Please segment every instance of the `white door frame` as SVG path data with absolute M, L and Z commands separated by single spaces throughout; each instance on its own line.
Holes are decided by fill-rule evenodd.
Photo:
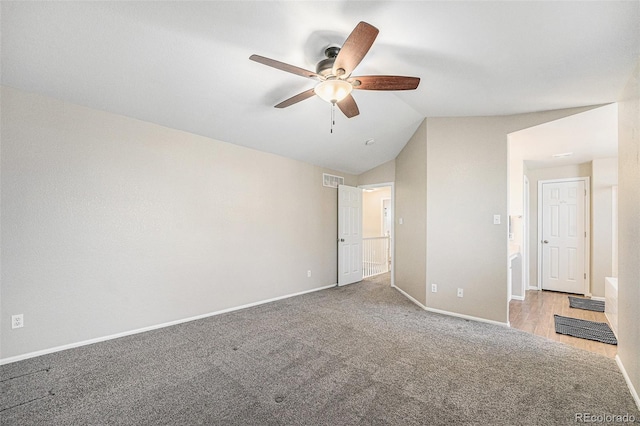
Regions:
M 584 256 L 586 277 L 584 287 L 584 293 L 586 297 L 591 297 L 590 286 L 590 230 L 591 226 L 590 221 L 590 177 L 575 177 L 577 178 L 555 179 L 538 181 L 538 210 L 537 227 L 538 231 L 537 242 L 538 265 L 537 284 L 537 289 L 542 291 L 542 218 L 543 212 L 542 199 L 542 184 L 584 181 L 585 187 L 585 196 L 584 200 L 585 204 L 584 212 L 585 218 L 585 233 Z
M 530 184 L 527 176 L 523 174 L 523 195 L 522 234 L 522 246 L 521 251 L 522 259 L 521 263 L 522 267 L 522 284 L 524 292 L 523 295 L 523 301 L 526 297 L 526 291 L 530 289 L 530 210 Z
M 395 188 L 393 182 L 388 182 L 385 183 L 362 185 L 357 186 L 363 189 L 376 188 L 387 187 L 391 187 L 391 197 L 390 195 L 391 203 L 391 215 L 390 240 L 391 238 L 390 246 L 391 268 L 391 286 L 395 288 Z

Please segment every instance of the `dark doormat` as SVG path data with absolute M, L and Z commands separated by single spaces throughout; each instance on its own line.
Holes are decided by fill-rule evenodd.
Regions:
M 555 328 L 556 333 L 596 341 L 613 345 L 617 345 L 617 340 L 614 334 L 608 325 L 609 324 L 585 320 L 566 317 L 554 314 Z
M 580 309 L 601 312 L 605 312 L 605 303 L 604 301 L 588 299 L 576 297 L 569 296 L 570 307 Z

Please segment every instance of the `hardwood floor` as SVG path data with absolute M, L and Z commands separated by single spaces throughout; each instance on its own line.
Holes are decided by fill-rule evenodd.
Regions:
M 553 340 L 568 344 L 578 348 L 600 354 L 612 358 L 616 356 L 617 346 L 568 336 L 555 333 L 553 314 L 593 321 L 608 323 L 604 313 L 583 310 L 569 307 L 568 294 L 548 291 L 530 290 L 526 292 L 525 301 L 511 300 L 509 316 L 511 327 Z

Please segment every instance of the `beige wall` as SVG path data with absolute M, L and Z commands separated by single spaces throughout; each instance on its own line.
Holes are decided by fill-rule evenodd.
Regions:
M 379 237 L 384 235 L 383 230 L 383 224 L 382 205 L 384 199 L 391 199 L 391 187 L 381 187 L 372 192 L 363 192 L 363 237 L 367 238 L 372 237 Z
M 356 178 L 293 160 L 20 91 L 2 87 L 1 180 L 2 190 L 1 354 L 2 359 L 205 314 L 336 283 L 337 190 L 322 186 L 322 172 L 344 175 L 346 184 L 357 185 Z M 10 330 L 9 316 L 24 313 L 25 328 Z
M 384 183 L 390 183 L 395 181 L 395 164 L 397 160 L 393 159 L 374 168 L 358 176 L 358 185 L 364 185 Z
M 427 285 L 438 284 L 438 293 L 427 293 L 427 307 L 507 323 L 507 133 L 506 118 L 471 117 L 467 118 L 429 118 L 427 124 Z M 503 222 L 499 225 L 493 225 L 493 214 L 500 214 Z M 464 297 L 459 299 L 456 295 L 457 288 L 464 289 Z
M 538 182 L 543 180 L 562 179 L 580 177 L 589 177 L 591 180 L 592 172 L 591 162 L 572 165 L 528 170 L 527 174 L 530 184 L 530 236 L 529 240 L 530 278 L 530 286 L 537 287 L 538 273 Z
M 619 227 L 618 254 L 618 277 L 619 293 L 618 322 L 619 338 L 618 355 L 636 391 L 636 397 L 640 390 L 640 310 L 638 306 L 640 302 L 640 108 L 640 62 L 639 62 L 621 97 L 619 105 L 619 186 L 618 223 Z M 637 403 L 640 409 L 640 399 L 636 399 Z
M 591 268 L 590 274 L 592 296 L 604 297 L 605 278 L 613 275 L 613 256 L 612 247 L 613 237 L 612 233 L 613 223 L 612 187 L 618 183 L 618 158 L 605 158 L 603 159 L 594 159 L 592 163 L 591 198 Z
M 396 285 L 429 308 L 505 323 L 508 321 L 507 302 L 507 135 L 512 132 L 591 109 L 586 107 L 563 110 L 495 117 L 428 118 L 419 129 L 396 160 Z M 502 215 L 502 225 L 493 225 L 493 214 Z M 438 293 L 427 292 L 427 285 L 438 283 Z M 463 288 L 465 296 L 461 298 L 456 297 L 456 288 Z M 404 226 L 397 223 L 400 217 L 406 217 Z
M 396 159 L 395 182 L 395 285 L 423 305 L 426 305 L 426 233 L 427 161 L 426 152 L 427 132 L 426 119 L 420 126 Z

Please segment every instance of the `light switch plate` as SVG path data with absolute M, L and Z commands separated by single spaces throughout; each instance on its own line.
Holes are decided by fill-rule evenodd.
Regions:
M 501 215 L 494 215 L 493 218 L 493 223 L 494 225 L 498 225 L 501 224 Z

